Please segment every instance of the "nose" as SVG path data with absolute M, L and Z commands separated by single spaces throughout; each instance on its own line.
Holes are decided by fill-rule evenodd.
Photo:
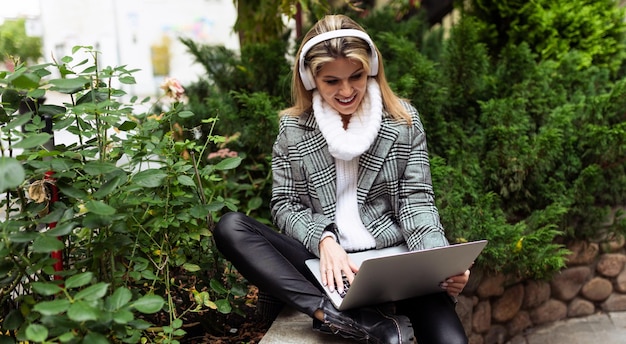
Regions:
M 339 93 L 342 96 L 349 96 L 352 94 L 353 88 L 349 80 L 346 80 L 341 82 Z

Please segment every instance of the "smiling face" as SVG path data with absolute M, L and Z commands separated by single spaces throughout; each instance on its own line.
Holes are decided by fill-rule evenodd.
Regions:
M 322 98 L 334 109 L 340 114 L 346 116 L 352 115 L 358 108 L 365 94 L 366 90 L 368 75 L 361 62 L 345 58 L 338 58 L 323 65 L 315 77 L 315 81 L 317 89 Z

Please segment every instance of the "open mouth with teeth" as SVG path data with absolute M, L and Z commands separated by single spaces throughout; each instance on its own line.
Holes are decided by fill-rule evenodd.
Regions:
M 356 98 L 356 95 L 353 96 L 349 98 L 345 98 L 341 99 L 337 98 L 335 99 L 340 103 L 344 105 L 349 105 L 353 103 Z

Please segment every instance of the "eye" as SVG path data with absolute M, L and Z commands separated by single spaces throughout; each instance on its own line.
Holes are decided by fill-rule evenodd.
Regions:
M 349 78 L 352 80 L 360 80 L 362 78 L 363 74 L 364 73 L 358 73 L 353 75 Z
M 336 85 L 338 82 L 339 81 L 334 79 L 330 79 L 328 80 L 324 80 L 325 83 L 329 85 Z

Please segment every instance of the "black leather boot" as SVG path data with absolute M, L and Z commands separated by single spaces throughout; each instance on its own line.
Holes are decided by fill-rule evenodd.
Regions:
M 314 330 L 324 333 L 332 333 L 343 337 L 374 344 L 413 344 L 414 338 L 414 333 L 410 320 L 405 316 L 388 313 L 377 307 L 366 307 L 353 310 L 343 311 L 338 311 L 325 296 L 319 307 L 324 312 L 324 322 L 314 319 L 313 326 Z

